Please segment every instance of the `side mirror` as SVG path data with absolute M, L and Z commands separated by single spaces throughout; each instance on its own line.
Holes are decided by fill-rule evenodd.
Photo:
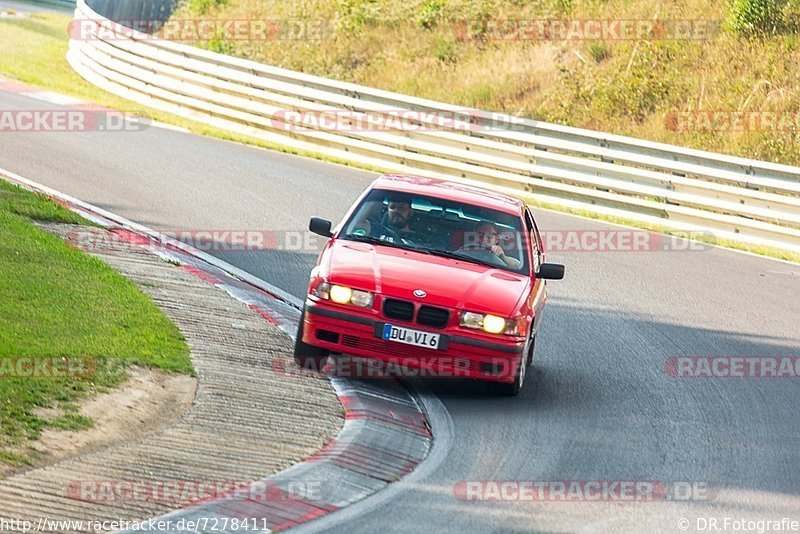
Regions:
M 565 270 L 565 266 L 560 264 L 550 263 L 543 263 L 540 264 L 538 273 L 536 274 L 537 278 L 548 280 L 560 280 L 564 278 Z
M 321 218 L 315 217 L 311 217 L 309 225 L 309 230 L 314 233 L 321 236 L 328 238 L 332 237 L 331 227 L 332 225 L 330 221 Z

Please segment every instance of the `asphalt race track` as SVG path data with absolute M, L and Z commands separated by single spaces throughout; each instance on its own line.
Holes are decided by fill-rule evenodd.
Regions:
M 21 1 L 19 0 L 0 0 L 0 11 L 10 9 L 18 12 L 27 13 L 40 12 L 44 10 L 71 13 L 75 10 L 68 7 L 44 1 L 40 2 Z
M 422 531 L 430 532 L 627 531 L 682 532 L 680 519 L 689 519 L 690 531 L 699 530 L 698 518 L 800 519 L 800 420 L 797 416 L 800 378 L 676 378 L 664 371 L 667 358 L 678 356 L 800 356 L 800 267 L 721 249 L 698 250 L 551 253 L 547 259 L 567 264 L 566 280 L 548 284 L 550 297 L 537 347 L 536 367 L 519 398 L 496 398 L 480 383 L 429 380 L 426 385 L 441 399 L 453 421 L 453 434 L 440 462 L 388 499 L 379 495 L 307 527 L 345 532 Z M 302 232 L 313 214 L 337 221 L 375 174 L 316 161 L 154 127 L 140 132 L 0 133 L 0 167 L 158 230 L 250 230 Z M 644 503 L 586 502 L 470 502 L 454 498 L 454 486 L 466 480 L 611 481 L 655 481 L 690 484 L 708 490 L 691 502 L 668 500 Z M 209 252 L 301 298 L 316 255 L 313 251 Z M 619 230 L 614 226 L 538 210 L 538 223 L 544 231 Z M 17 94 L 0 92 L 0 109 L 52 109 L 57 106 Z

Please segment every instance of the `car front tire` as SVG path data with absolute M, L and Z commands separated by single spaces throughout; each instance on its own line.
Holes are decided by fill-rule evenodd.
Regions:
M 513 382 L 509 383 L 499 382 L 495 384 L 496 390 L 500 396 L 513 397 L 517 396 L 523 387 L 526 373 L 526 356 L 523 352 L 520 363 Z
M 536 337 L 537 336 L 533 335 L 529 348 L 528 348 L 526 364 L 529 368 L 533 365 L 534 360 L 534 356 L 536 341 Z
M 528 367 L 532 366 L 535 343 L 535 335 L 530 335 L 527 343 L 520 358 L 520 363 L 514 381 L 510 383 L 496 383 L 495 386 L 498 394 L 502 396 L 511 397 L 517 396 L 523 387 Z
M 306 312 L 303 308 L 299 322 L 296 335 L 293 355 L 296 364 L 305 370 L 313 370 L 318 372 L 322 372 L 322 366 L 329 354 L 328 350 L 308 344 L 302 341 L 304 330 L 304 321 Z

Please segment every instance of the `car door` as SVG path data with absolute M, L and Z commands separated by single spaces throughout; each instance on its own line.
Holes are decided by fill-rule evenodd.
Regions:
M 531 248 L 531 274 L 533 285 L 530 297 L 530 307 L 533 311 L 534 315 L 533 334 L 537 332 L 539 327 L 546 298 L 546 281 L 538 278 L 536 275 L 539 271 L 539 267 L 544 260 L 544 254 L 541 237 L 530 209 L 525 207 L 525 222 L 527 234 Z

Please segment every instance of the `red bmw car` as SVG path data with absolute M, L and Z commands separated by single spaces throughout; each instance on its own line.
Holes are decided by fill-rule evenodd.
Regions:
M 495 192 L 444 181 L 406 175 L 386 175 L 378 179 L 362 194 L 339 226 L 332 230 L 330 221 L 312 217 L 309 230 L 329 239 L 311 273 L 308 293 L 297 334 L 294 355 L 298 364 L 306 367 L 311 359 L 317 365 L 331 354 L 343 353 L 384 362 L 402 360 L 403 365 L 418 369 L 435 369 L 436 376 L 454 376 L 492 381 L 503 395 L 516 395 L 523 385 L 527 367 L 531 366 L 536 338 L 546 299 L 545 280 L 564 278 L 564 265 L 545 263 L 541 238 L 531 211 L 522 201 Z

